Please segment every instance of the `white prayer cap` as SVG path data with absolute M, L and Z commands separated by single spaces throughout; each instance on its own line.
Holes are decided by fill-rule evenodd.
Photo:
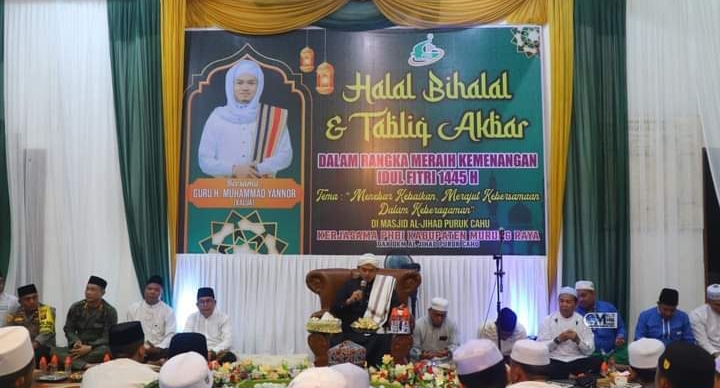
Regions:
M 567 286 L 565 286 L 560 289 L 558 293 L 558 296 L 563 295 L 569 295 L 575 297 L 573 298 L 577 298 L 575 289 L 571 287 Z
M 586 280 L 581 280 L 576 282 L 575 286 L 575 290 L 586 290 L 595 291 L 594 283 L 592 281 Z
M 515 361 L 526 365 L 537 366 L 545 366 L 550 364 L 549 350 L 546 344 L 527 339 L 523 339 L 515 342 L 513 346 L 510 358 Z
M 358 366 L 351 363 L 344 363 L 340 364 L 334 365 L 329 368 L 341 373 L 345 378 L 347 384 L 347 388 L 369 388 L 370 384 L 369 376 L 368 372 L 364 369 Z
M 313 367 L 305 370 L 295 377 L 288 386 L 288 388 L 349 388 L 345 376 L 341 373 L 329 367 Z
M 366 265 L 371 265 L 377 268 L 379 268 L 380 262 L 373 254 L 367 253 L 361 256 L 358 263 L 358 267 Z
M 5 376 L 21 370 L 27 366 L 33 359 L 34 355 L 34 351 L 31 343 L 29 331 L 25 327 L 17 326 L 0 328 L 0 376 Z
M 448 311 L 449 301 L 443 298 L 439 297 L 434 297 L 433 299 L 432 297 L 430 308 L 436 311 L 442 312 L 446 312 Z
M 658 360 L 666 348 L 663 343 L 659 340 L 651 338 L 642 338 L 629 344 L 628 349 L 629 362 L 632 367 L 638 369 L 652 369 L 656 368 L 658 364 Z
M 196 352 L 187 352 L 175 356 L 169 359 L 162 367 L 159 374 L 159 388 L 211 388 L 213 384 L 213 377 L 212 373 L 209 369 L 207 361 L 203 356 Z
M 707 299 L 710 300 L 715 301 L 720 300 L 720 284 L 712 284 L 707 287 L 706 291 Z
M 483 371 L 503 361 L 503 357 L 494 342 L 487 339 L 471 339 L 458 348 L 453 353 L 453 360 L 456 364 L 457 368 L 458 375 L 466 375 Z

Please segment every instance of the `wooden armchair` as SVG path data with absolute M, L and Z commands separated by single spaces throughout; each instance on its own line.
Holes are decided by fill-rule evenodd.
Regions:
M 319 296 L 321 303 L 321 310 L 313 313 L 310 317 L 320 317 L 329 310 L 341 286 L 347 281 L 354 277 L 359 277 L 359 269 L 346 269 L 334 268 L 332 269 L 318 269 L 310 271 L 306 277 L 306 285 L 313 292 Z M 415 292 L 421 283 L 421 276 L 417 271 L 401 269 L 379 269 L 378 274 L 396 277 L 396 290 L 399 300 L 407 305 L 409 297 Z M 330 335 L 319 333 L 310 333 L 308 337 L 308 344 L 315 357 L 315 366 L 328 366 L 328 351 L 330 347 Z M 413 343 L 412 335 L 393 335 L 391 343 L 391 354 L 397 363 L 403 364 L 407 362 L 407 358 Z

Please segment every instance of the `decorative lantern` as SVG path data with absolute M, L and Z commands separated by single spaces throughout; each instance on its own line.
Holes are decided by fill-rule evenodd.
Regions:
M 315 54 L 313 49 L 307 46 L 300 51 L 300 70 L 305 73 L 308 73 L 313 71 L 315 67 L 314 60 L 315 62 Z
M 327 62 L 323 62 L 317 67 L 316 76 L 316 89 L 319 94 L 326 95 L 331 94 L 334 90 L 334 68 L 331 64 Z

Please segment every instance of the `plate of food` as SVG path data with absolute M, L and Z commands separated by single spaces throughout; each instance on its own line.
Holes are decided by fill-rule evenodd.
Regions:
M 66 380 L 68 376 L 65 372 L 61 372 L 59 371 L 54 373 L 38 376 L 35 381 L 44 382 L 58 382 Z
M 359 333 L 366 334 L 371 334 L 376 333 L 379 327 L 372 319 L 363 317 L 357 320 L 350 325 L 353 330 Z

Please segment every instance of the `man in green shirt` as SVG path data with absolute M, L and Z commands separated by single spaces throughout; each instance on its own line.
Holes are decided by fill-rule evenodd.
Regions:
M 28 284 L 17 289 L 20 306 L 9 312 L 7 322 L 8 326 L 23 326 L 29 331 L 35 355 L 35 362 L 38 363 L 41 357 L 45 356 L 48 361 L 51 355 L 52 350 L 55 346 L 55 308 L 39 303 L 39 295 L 35 284 Z
M 69 354 L 73 360 L 73 369 L 86 369 L 93 364 L 102 362 L 105 354 L 109 352 L 109 335 L 110 327 L 117 323 L 117 313 L 115 308 L 103 299 L 107 283 L 104 279 L 91 275 L 85 290 L 85 299 L 74 303 L 69 309 L 64 329 L 68 343 L 68 348 L 58 348 L 57 354 L 63 359 Z

